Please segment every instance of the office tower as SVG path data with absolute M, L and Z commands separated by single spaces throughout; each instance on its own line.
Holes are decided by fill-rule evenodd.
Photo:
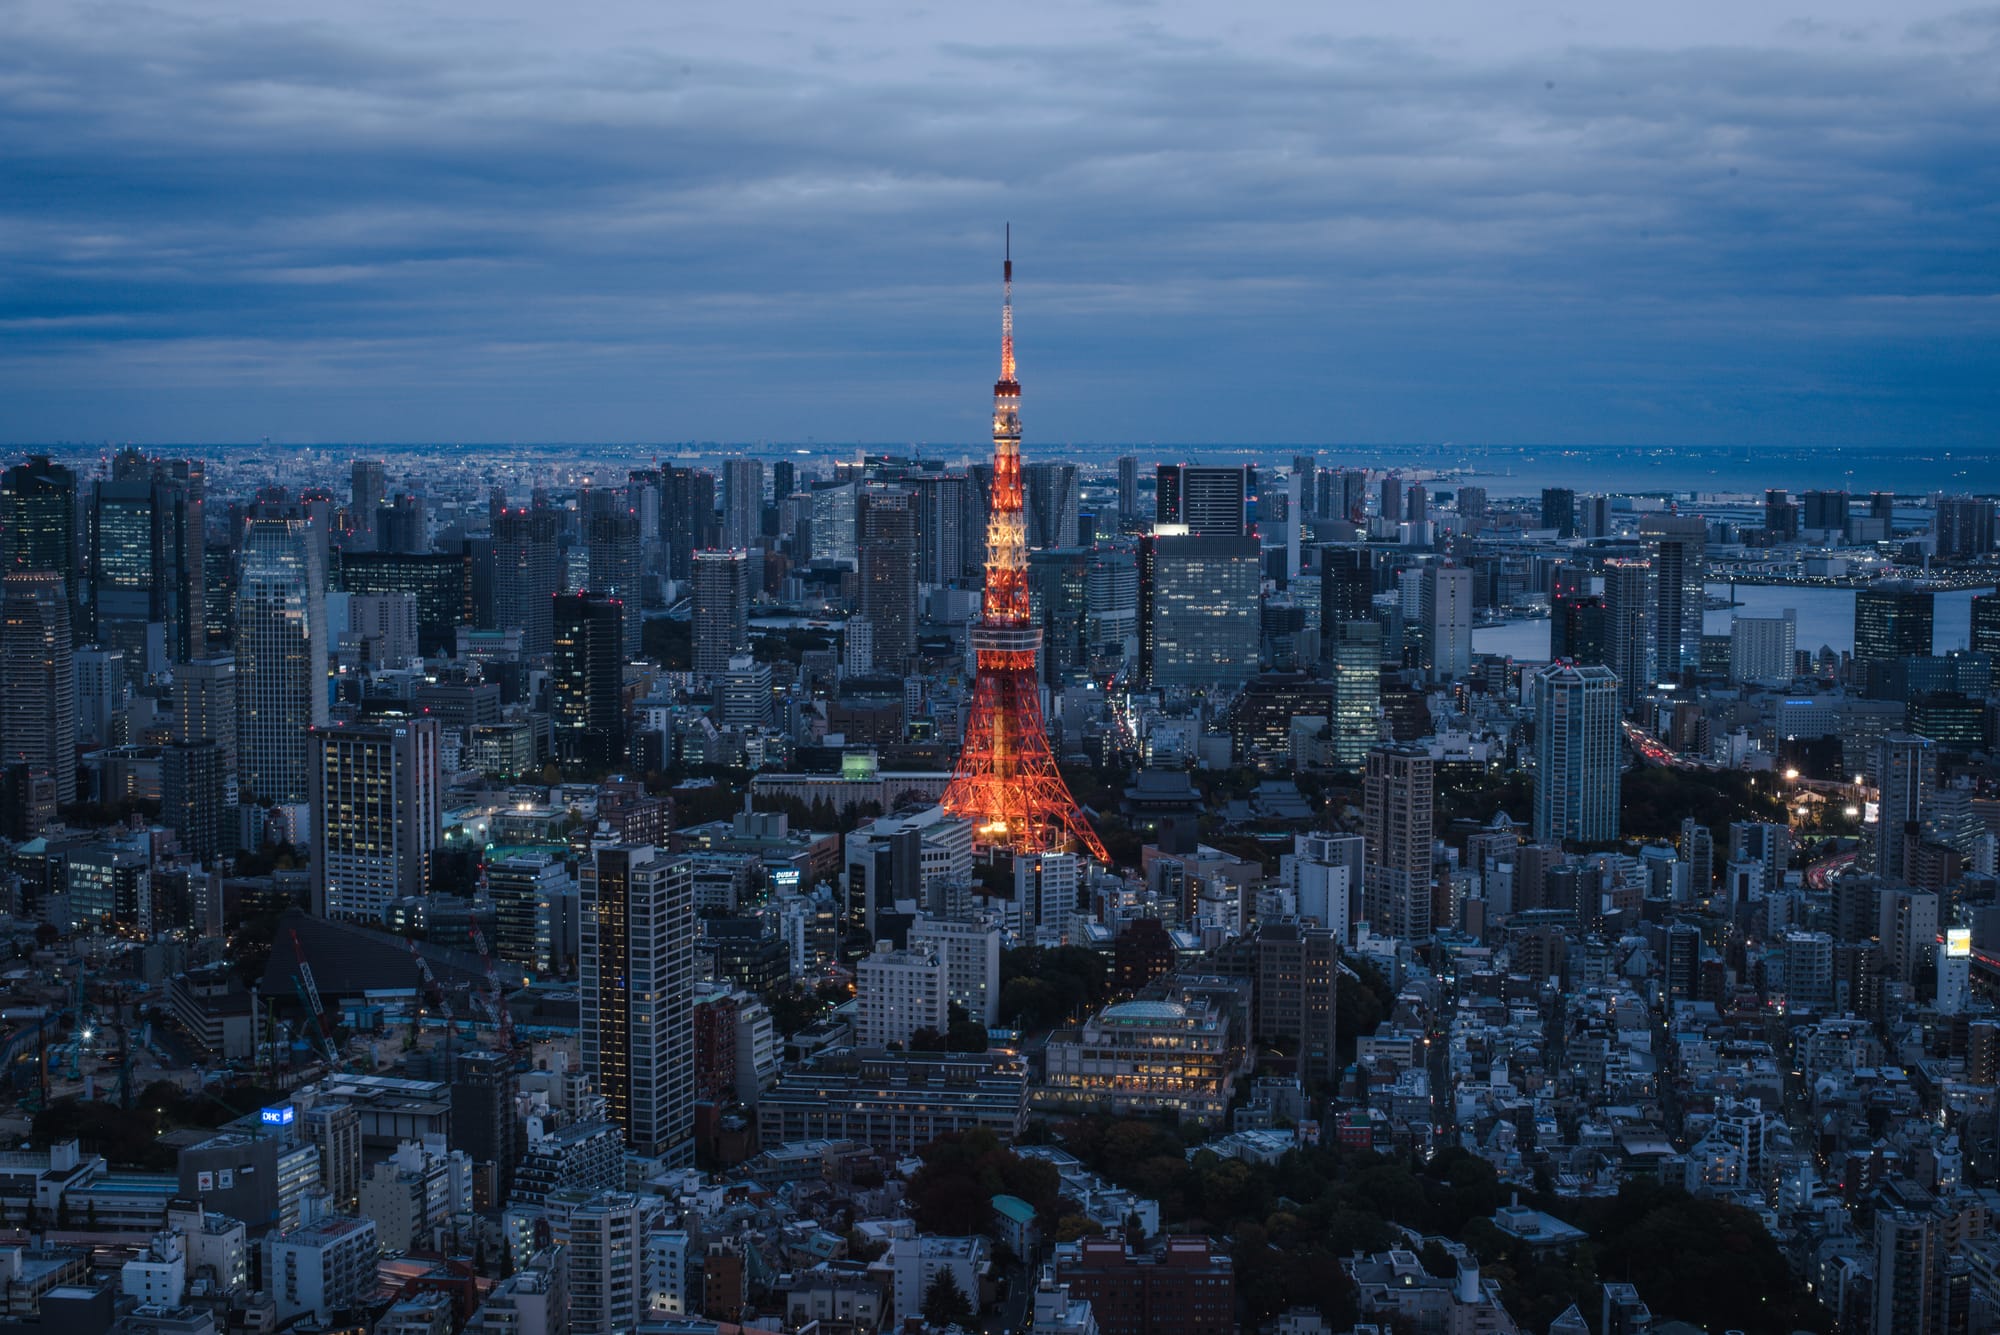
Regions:
M 1332 693 L 1331 748 L 1333 763 L 1344 769 L 1359 770 L 1366 762 L 1369 751 L 1381 741 L 1380 713 L 1381 627 L 1371 619 L 1334 622 L 1324 640 Z
M 1782 489 L 1769 489 L 1765 495 L 1765 532 L 1772 541 L 1793 541 L 1799 537 L 1799 508 L 1789 497 L 1788 492 Z
M 1542 671 L 1535 679 L 1535 755 L 1533 831 L 1537 843 L 1598 843 L 1618 838 L 1623 749 L 1618 677 L 1607 667 L 1558 665 Z
M 693 552 L 715 546 L 719 536 L 715 513 L 715 478 L 707 471 L 688 467 L 668 466 L 662 470 L 659 529 L 667 554 L 667 571 L 669 578 L 683 582 L 691 577 Z
M 1850 512 L 1850 498 L 1847 492 L 1831 490 L 1807 490 L 1802 499 L 1802 529 L 1811 532 L 1827 532 L 1844 537 L 1848 525 Z
M 1577 535 L 1575 496 L 1574 490 L 1567 488 L 1543 488 L 1541 495 L 1540 529 L 1554 530 L 1558 538 L 1573 538 Z
M 351 466 L 348 515 L 351 538 L 346 545 L 357 551 L 373 551 L 377 549 L 377 519 L 387 494 L 386 468 L 381 460 L 354 460 Z
M 692 667 L 696 673 L 719 673 L 725 671 L 731 658 L 749 651 L 748 618 L 751 595 L 751 585 L 748 552 L 740 550 L 707 550 L 696 553 L 693 564 Z
M 1940 560 L 1979 557 L 1993 551 L 1995 544 L 1995 505 L 1991 499 L 1973 496 L 1944 496 L 1937 500 L 1934 515 L 1935 553 Z
M 87 749 L 116 744 L 120 712 L 126 705 L 128 690 L 122 651 L 92 647 L 76 649 L 72 656 L 76 696 L 75 705 L 76 745 Z
M 1160 525 L 1185 525 L 1188 533 L 1196 535 L 1237 536 L 1245 533 L 1246 478 L 1244 468 L 1188 465 L 1159 465 L 1157 472 L 1156 523 Z
M 1689 894 L 1696 899 L 1705 899 L 1712 893 L 1714 880 L 1715 851 L 1712 831 L 1691 817 L 1682 819 L 1677 845 L 1677 858 L 1688 865 Z
M 900 675 L 908 671 L 916 646 L 917 600 L 917 535 L 914 496 L 907 490 L 872 485 L 859 492 L 857 514 L 860 543 L 858 612 L 866 619 L 873 633 L 873 661 L 876 670 Z
M 1294 455 L 1290 463 L 1289 476 L 1298 480 L 1296 492 L 1301 516 L 1309 518 L 1318 516 L 1318 470 L 1316 458 L 1310 455 Z
M 968 481 L 963 474 L 942 473 L 913 475 L 906 483 L 915 499 L 916 578 L 919 585 L 945 584 L 963 577 L 966 569 L 965 544 L 962 525 Z
M 772 498 L 774 502 L 779 502 L 795 494 L 798 490 L 797 466 L 792 460 L 782 460 L 773 461 L 771 468 L 772 490 Z
M 102 646 L 124 650 L 136 685 L 171 663 L 206 653 L 203 518 L 203 467 L 199 461 L 149 459 L 129 448 L 114 458 L 113 476 L 95 484 L 90 510 L 89 541 L 92 577 L 91 638 Z
M 1139 576 L 1136 552 L 1128 547 L 1100 547 L 1091 551 L 1085 577 L 1086 639 L 1091 659 L 1114 663 L 1136 661 L 1138 637 Z
M 2000 593 L 1987 593 L 1973 596 L 1970 606 L 1970 630 L 1968 647 L 1973 654 L 1985 654 L 1992 665 L 1993 679 L 1988 689 L 1988 694 L 2000 694 Z
M 1132 456 L 1122 456 L 1117 460 L 1118 516 L 1122 524 L 1138 516 L 1137 481 L 1137 460 Z
M 43 455 L 33 455 L 25 462 L 0 471 L 0 574 L 18 571 L 49 571 L 62 579 L 72 606 L 78 602 L 76 509 L 77 505 L 76 479 L 73 471 Z
M 1586 539 L 1606 538 L 1612 535 L 1613 529 L 1611 497 L 1603 494 L 1589 494 L 1576 498 L 1574 505 L 1576 536 Z
M 1029 580 L 1032 623 L 1042 630 L 1042 665 L 1046 679 L 1054 686 L 1069 680 L 1087 664 L 1087 580 L 1094 553 L 1073 546 L 1029 553 Z
M 1796 675 L 1796 612 L 1787 608 L 1780 617 L 1736 617 L 1732 619 L 1730 639 L 1730 681 L 1735 682 L 1787 682 Z
M 498 629 L 521 631 L 521 651 L 527 658 L 542 658 L 551 652 L 553 633 L 553 600 L 561 587 L 557 515 L 548 509 L 504 509 L 492 518 L 492 544 L 494 568 L 494 617 Z
M 1367 483 L 1367 474 L 1360 470 L 1345 470 L 1338 475 L 1338 517 L 1359 525 L 1365 521 Z
M 351 594 L 375 596 L 405 596 L 414 600 L 416 608 L 416 652 L 428 657 L 448 657 L 455 651 L 458 626 L 476 622 L 473 611 L 474 560 L 462 549 L 456 552 L 340 552 L 332 575 L 334 589 Z
M 759 548 L 763 546 L 761 520 L 764 482 L 762 461 L 753 459 L 725 460 L 722 545 L 729 548 Z
M 1078 471 L 1076 465 L 1067 463 L 1024 464 L 1022 471 L 1027 546 L 1032 550 L 1068 547 L 1077 544 L 1080 506 Z
M 626 505 L 592 512 L 587 523 L 589 591 L 622 604 L 620 654 L 625 659 L 637 658 L 641 652 L 643 567 L 638 515 Z
M 1343 622 L 1368 620 L 1372 618 L 1375 587 L 1372 558 L 1368 548 L 1356 546 L 1328 546 L 1320 549 L 1319 555 L 1321 572 L 1320 617 L 1324 645 L 1331 628 Z
M 1036 670 L 1041 634 L 1032 622 L 1021 476 L 1020 384 L 1015 377 L 1010 252 L 1005 261 L 1000 374 L 994 387 L 992 484 L 989 503 L 990 522 L 985 545 L 986 578 L 980 618 L 970 631 L 977 666 L 969 712 L 954 775 L 941 800 L 943 811 L 976 827 L 983 842 L 1022 855 L 1079 846 L 1104 863 L 1110 858 L 1068 790 L 1049 744 Z
M 1403 483 L 1399 476 L 1392 474 L 1379 479 L 1378 512 L 1381 518 L 1392 523 L 1400 522 L 1404 516 Z
M 174 668 L 174 741 L 188 743 L 211 740 L 217 743 L 226 769 L 236 768 L 236 665 L 234 657 L 226 655 L 193 659 Z
M 1412 484 L 1405 492 L 1403 520 L 1413 525 L 1422 525 L 1429 521 L 1429 491 L 1421 482 Z
M 1606 664 L 1608 657 L 1609 626 L 1606 605 L 1601 597 L 1585 594 L 1557 594 L 1552 598 L 1550 659 L 1571 661 L 1581 664 Z
M 21 766 L 27 774 L 46 773 L 52 781 L 55 801 L 60 804 L 76 800 L 76 694 L 68 590 L 60 574 L 53 571 L 11 571 L 0 579 L 0 768 Z
M 392 900 L 428 893 L 442 822 L 439 722 L 430 718 L 412 718 L 379 725 L 352 724 L 312 729 L 312 910 L 316 916 L 355 922 L 379 923 Z
M 1485 487 L 1465 484 L 1458 489 L 1456 500 L 1458 512 L 1466 531 L 1476 533 L 1481 528 L 1488 513 L 1488 493 Z
M 378 509 L 375 532 L 375 549 L 381 552 L 412 555 L 426 553 L 430 549 L 423 500 L 414 494 L 401 493 Z M 324 504 L 318 507 L 308 506 L 308 516 L 318 532 L 330 531 L 328 519 L 314 510 L 331 511 L 331 498 L 323 498 Z
M 495 915 L 494 953 L 509 963 L 538 972 L 548 972 L 552 967 L 552 943 L 542 940 L 541 926 L 546 916 L 545 904 L 572 889 L 564 864 L 548 851 L 530 848 L 499 848 L 490 853 L 486 866 L 487 897 L 493 903 Z
M 328 723 L 328 626 L 319 548 L 302 519 L 262 517 L 249 519 L 242 538 L 236 609 L 235 658 L 236 734 L 239 788 L 244 801 L 303 803 L 310 799 L 309 729 Z
M 1650 562 L 1615 558 L 1604 563 L 1604 599 L 1607 628 L 1607 664 L 1619 677 L 1622 701 L 1628 711 L 1635 708 L 1656 680 L 1654 653 L 1656 645 L 1654 628 L 1657 612 L 1654 572 Z
M 580 773 L 597 773 L 617 766 L 624 756 L 623 693 L 623 624 L 625 608 L 618 602 L 593 593 L 559 596 L 553 600 L 553 643 L 551 677 L 551 729 L 555 752 L 566 767 Z
M 1148 687 L 1176 685 L 1198 687 L 1239 684 L 1257 670 L 1259 647 L 1259 597 L 1262 576 L 1259 543 L 1253 536 L 1158 535 L 1140 540 L 1140 628 L 1142 677 Z
M 1427 938 L 1432 932 L 1432 833 L 1434 814 L 1434 763 L 1426 751 L 1413 747 L 1376 747 L 1367 754 L 1364 784 L 1364 832 L 1366 855 L 1363 890 L 1364 910 L 1374 932 L 1414 942 Z
M 1853 665 L 1856 684 L 1870 695 L 1882 693 L 1889 665 L 1905 658 L 1931 656 L 1934 643 L 1934 592 L 1907 581 L 1886 581 L 1855 593 Z
M 1875 873 L 1886 887 L 1907 884 L 1911 869 L 1908 858 L 1909 848 L 1923 839 L 1924 824 L 1936 795 L 1938 778 L 1938 752 L 1936 743 L 1927 737 L 1899 732 L 1886 736 L 1878 747 L 1873 777 L 1879 792 L 1879 808 L 1875 836 Z
M 1698 665 L 1705 606 L 1706 524 L 1699 516 L 1649 515 L 1641 523 L 1653 570 L 1657 605 L 1654 620 L 1656 640 L 1656 674 L 1665 679 Z
M 581 1059 L 630 1148 L 639 1153 L 681 1160 L 691 1158 L 694 1078 L 692 1015 L 694 921 L 691 862 L 648 845 L 597 845 L 581 863 Z
M 161 749 L 161 822 L 174 833 L 183 853 L 204 864 L 213 864 L 223 851 L 222 830 L 225 766 L 221 748 L 212 740 L 173 742 Z
M 1420 586 L 1423 668 L 1429 681 L 1446 684 L 1470 676 L 1473 589 L 1472 570 L 1462 567 L 1435 564 L 1424 566 Z

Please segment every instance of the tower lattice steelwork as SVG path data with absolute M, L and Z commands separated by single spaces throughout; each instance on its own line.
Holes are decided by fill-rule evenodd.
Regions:
M 941 801 L 950 813 L 975 820 L 978 842 L 1024 854 L 1079 848 L 1104 863 L 1110 858 L 1064 782 L 1048 742 L 1037 681 L 1037 660 L 1042 631 L 1033 624 L 1028 584 L 1020 452 L 1019 387 L 1015 372 L 1011 298 L 1011 244 L 1004 263 L 1001 373 L 994 390 L 994 461 L 982 618 L 971 631 L 977 666 L 971 710 L 954 778 Z

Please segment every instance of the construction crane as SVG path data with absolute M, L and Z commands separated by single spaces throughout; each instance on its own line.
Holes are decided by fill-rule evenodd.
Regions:
M 448 1028 L 455 1022 L 444 988 L 434 974 L 419 948 L 416 940 L 412 938 L 409 942 L 409 948 L 423 982 L 427 990 L 436 992 L 437 998 L 437 1007 Z
M 325 1025 L 323 1003 L 298 933 L 294 929 L 291 934 L 298 965 L 296 982 L 302 1001 L 311 1017 L 323 1056 L 331 1067 L 337 1067 L 340 1062 L 339 1052 Z
M 505 1002 L 502 984 L 482 930 L 475 924 L 469 924 L 469 932 L 484 966 L 490 992 L 489 1005 L 496 1021 L 498 1042 L 502 1050 L 511 1051 L 514 1045 L 513 1027 L 511 1013 Z

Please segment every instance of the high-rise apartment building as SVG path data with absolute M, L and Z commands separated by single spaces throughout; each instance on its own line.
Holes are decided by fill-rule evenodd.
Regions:
M 868 621 L 873 637 L 873 664 L 876 671 L 900 675 L 907 672 L 916 647 L 917 603 L 917 538 L 915 497 L 908 489 L 870 485 L 860 492 L 857 501 L 857 527 L 860 535 L 859 570 L 860 579 L 859 614 Z
M 202 657 L 176 666 L 174 670 L 174 740 L 179 742 L 216 741 L 227 769 L 236 767 L 236 662 L 230 655 Z
M 1783 615 L 1775 617 L 1736 617 L 1732 619 L 1730 638 L 1730 681 L 1735 682 L 1789 682 L 1796 673 L 1796 612 L 1786 608 Z
M 1627 711 L 1634 709 L 1657 680 L 1655 657 L 1657 608 L 1656 582 L 1651 564 L 1642 560 L 1614 559 L 1604 563 L 1604 599 L 1607 628 L 1607 664 L 1617 675 L 1621 685 L 1621 698 Z
M 694 921 L 691 862 L 648 845 L 597 845 L 583 861 L 581 884 L 581 1061 L 606 1101 L 609 1117 L 622 1128 L 628 1146 L 640 1154 L 687 1162 L 692 1154 L 694 1071 L 692 1006 Z
M 241 544 L 236 607 L 235 652 L 236 737 L 240 791 L 248 798 L 277 803 L 302 803 L 311 800 L 310 729 L 328 723 L 328 627 L 320 549 L 302 518 L 259 517 L 248 520 Z
M 1705 606 L 1706 522 L 1698 516 L 1647 515 L 1640 526 L 1653 568 L 1657 604 L 1654 620 L 1656 640 L 1656 670 L 1663 679 L 1698 666 Z
M 662 472 L 659 529 L 666 548 L 668 574 L 671 579 L 683 581 L 691 577 L 694 551 L 717 546 L 720 536 L 716 513 L 715 477 L 705 470 L 669 465 Z
M 1454 682 L 1470 675 L 1473 586 L 1473 571 L 1464 567 L 1435 564 L 1424 566 L 1420 585 L 1422 664 L 1428 680 L 1438 683 Z
M 909 940 L 912 951 L 929 951 L 943 964 L 946 1000 L 963 1008 L 970 1018 L 990 1027 L 997 1021 L 1000 984 L 1001 929 L 997 918 L 989 913 L 978 913 L 956 918 L 945 918 L 920 915 L 910 929 Z M 1044 854 L 1042 858 L 1075 857 L 1068 854 Z
M 550 653 L 553 639 L 553 600 L 562 587 L 558 542 L 558 519 L 554 511 L 538 508 L 503 509 L 492 517 L 494 619 L 498 629 L 521 631 L 521 653 L 530 658 L 542 658 Z
M 885 1048 L 893 1044 L 907 1047 L 916 1033 L 925 1029 L 940 1035 L 948 1028 L 949 997 L 944 960 L 930 948 L 896 950 L 886 940 L 859 961 L 856 970 L 857 1013 L 854 1042 L 861 1048 Z
M 1414 746 L 1377 747 L 1367 755 L 1364 783 L 1364 832 L 1366 856 L 1363 892 L 1364 909 L 1374 932 L 1414 942 L 1429 937 L 1433 928 L 1433 872 L 1434 764 L 1428 752 Z
M 380 923 L 391 901 L 427 893 L 442 829 L 441 776 L 439 723 L 421 716 L 377 725 L 352 724 L 312 729 L 312 909 L 315 915 L 345 921 Z
M 540 932 L 549 900 L 574 891 L 563 862 L 544 849 L 503 848 L 492 851 L 486 863 L 486 893 L 495 910 L 494 953 L 511 964 L 544 973 L 550 971 L 553 963 Z
M 564 765 L 583 773 L 599 772 L 616 766 L 624 755 L 623 656 L 623 622 L 626 609 L 621 603 L 593 592 L 559 596 L 553 600 L 553 640 L 551 662 L 551 729 L 556 752 Z
M 725 462 L 722 543 L 725 547 L 746 549 L 763 547 L 762 516 L 764 492 L 763 463 L 755 459 L 730 459 Z
M 1879 808 L 1875 836 L 1875 873 L 1884 886 L 1907 885 L 1910 874 L 1909 851 L 1924 838 L 1924 824 L 1936 796 L 1938 781 L 1938 745 L 1927 737 L 1900 732 L 1887 735 L 1878 747 L 1872 778 L 1879 791 Z
M 357 551 L 370 552 L 377 550 L 377 528 L 378 514 L 388 494 L 385 464 L 380 460 L 357 459 L 352 462 L 350 474 L 350 500 L 348 510 L 350 539 L 347 545 Z
M 1995 546 L 1996 520 L 1995 503 L 1989 496 L 1943 496 L 1937 500 L 1934 515 L 1935 554 L 1941 559 L 1958 559 L 1980 557 L 1992 552 Z
M 53 782 L 55 801 L 68 804 L 77 797 L 76 752 L 76 691 L 68 590 L 62 577 L 54 571 L 11 571 L 0 578 L 0 768 L 21 765 L 28 774 L 46 773 Z
M 224 783 L 227 768 L 219 745 L 214 740 L 174 741 L 161 749 L 161 822 L 174 833 L 181 850 L 193 859 L 212 866 L 222 853 Z
M 706 550 L 695 553 L 693 564 L 692 667 L 696 673 L 719 673 L 727 670 L 731 658 L 749 651 L 748 618 L 751 595 L 751 576 L 747 550 Z
M 1618 677 L 1607 667 L 1557 664 L 1535 678 L 1535 755 L 1533 831 L 1537 843 L 1604 842 L 1618 837 L 1623 750 Z

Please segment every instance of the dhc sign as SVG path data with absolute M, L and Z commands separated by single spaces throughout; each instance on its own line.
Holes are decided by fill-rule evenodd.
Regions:
M 281 1105 L 260 1109 L 260 1118 L 263 1125 L 278 1126 L 292 1125 L 295 1117 L 295 1108 L 291 1105 Z

